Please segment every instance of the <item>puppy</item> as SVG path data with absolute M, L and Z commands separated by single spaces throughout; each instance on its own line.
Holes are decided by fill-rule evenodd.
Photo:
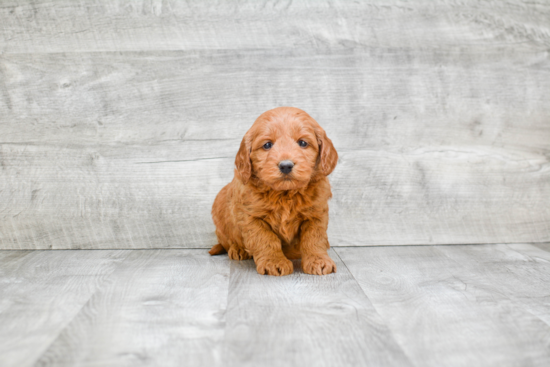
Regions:
M 329 244 L 326 231 L 328 224 L 328 200 L 332 197 L 328 176 L 337 165 L 338 155 L 330 139 L 316 121 L 305 112 L 297 108 L 281 107 L 262 113 L 244 136 L 235 160 L 235 174 L 233 180 L 220 191 L 213 204 L 212 214 L 219 243 L 208 252 L 215 255 L 227 252 L 232 260 L 254 259 L 258 273 L 279 276 L 292 274 L 293 264 L 290 259 L 300 259 L 304 273 L 320 275 L 336 272 L 336 265 L 328 255 Z

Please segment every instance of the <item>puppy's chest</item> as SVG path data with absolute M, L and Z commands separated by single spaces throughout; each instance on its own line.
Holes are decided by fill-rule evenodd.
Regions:
M 282 201 L 271 207 L 265 212 L 264 219 L 271 227 L 276 234 L 288 243 L 290 243 L 298 234 L 301 225 L 305 218 L 303 214 L 304 208 L 297 205 L 292 200 Z

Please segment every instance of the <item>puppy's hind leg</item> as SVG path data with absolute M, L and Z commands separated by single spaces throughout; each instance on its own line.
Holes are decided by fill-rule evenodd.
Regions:
M 217 244 L 213 246 L 209 252 L 209 253 L 211 256 L 223 254 L 227 253 L 227 252 L 224 247 L 220 244 Z
M 216 235 L 220 244 L 213 246 L 209 253 L 213 255 L 228 253 L 229 258 L 233 260 L 246 260 L 251 258 L 251 255 L 245 250 L 243 246 L 236 243 L 230 240 L 225 234 L 218 230 L 216 230 Z
M 233 260 L 247 260 L 251 258 L 251 256 L 243 247 L 236 244 L 231 244 L 229 249 L 228 252 L 229 258 Z

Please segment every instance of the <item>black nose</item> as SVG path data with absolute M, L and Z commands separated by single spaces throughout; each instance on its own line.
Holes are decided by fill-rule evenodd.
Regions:
M 294 165 L 294 163 L 293 162 L 289 160 L 284 160 L 286 161 L 281 161 L 279 164 L 279 168 L 282 173 L 287 174 L 291 172 Z

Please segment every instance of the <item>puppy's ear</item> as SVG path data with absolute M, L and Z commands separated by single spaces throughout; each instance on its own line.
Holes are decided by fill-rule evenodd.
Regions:
M 235 160 L 236 172 L 240 177 L 243 183 L 246 184 L 249 180 L 251 176 L 252 167 L 250 157 L 250 143 L 247 134 L 243 138 L 238 152 Z
M 321 172 L 324 176 L 327 176 L 333 171 L 337 164 L 338 159 L 338 155 L 333 145 L 331 140 L 327 137 L 326 133 L 321 127 L 317 127 L 315 131 L 319 147 L 318 165 Z

